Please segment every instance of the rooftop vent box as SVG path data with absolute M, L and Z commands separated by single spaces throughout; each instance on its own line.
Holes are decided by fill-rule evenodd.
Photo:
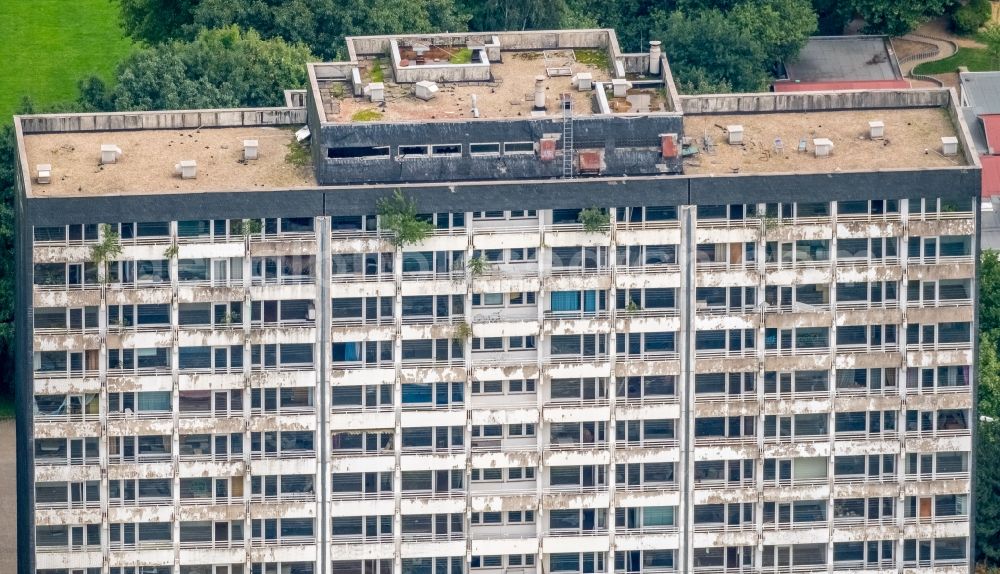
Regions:
M 880 120 L 868 121 L 870 139 L 882 139 L 884 136 L 884 122 Z
M 951 136 L 946 136 L 941 138 L 942 146 L 942 151 L 943 155 L 949 156 L 958 154 L 958 141 L 957 137 Z
M 385 96 L 384 83 L 380 82 L 373 82 L 368 84 L 365 89 L 365 92 L 369 97 L 372 102 L 385 102 Z
M 615 78 L 617 79 L 612 79 L 613 96 L 617 98 L 618 97 L 627 97 L 627 90 L 631 87 L 631 83 L 624 79 Z
M 829 156 L 834 146 L 833 142 L 826 138 L 815 138 L 813 142 L 816 157 L 824 157 Z
M 416 83 L 414 88 L 416 97 L 425 101 L 429 101 L 435 97 L 439 89 L 436 83 L 434 82 L 424 80 Z
M 259 149 L 258 140 L 254 139 L 243 140 L 244 150 L 244 160 L 254 160 L 258 159 L 259 155 Z
M 587 91 L 592 89 L 593 83 L 592 73 L 582 72 L 572 78 L 572 83 L 576 86 L 579 91 Z
M 50 183 L 51 179 L 51 164 L 39 164 L 36 166 L 37 174 L 37 183 L 42 184 L 46 184 Z
M 728 125 L 726 129 L 728 134 L 728 143 L 732 145 L 738 145 L 743 143 L 743 135 L 744 129 L 742 125 Z
M 175 173 L 181 176 L 182 179 L 195 179 L 197 174 L 197 166 L 195 160 L 183 160 L 175 166 Z
M 113 144 L 101 144 L 101 165 L 116 163 L 118 158 L 122 155 L 122 150 L 117 146 Z

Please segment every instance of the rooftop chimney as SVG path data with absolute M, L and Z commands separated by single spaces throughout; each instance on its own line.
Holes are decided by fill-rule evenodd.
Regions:
M 179 164 L 175 164 L 175 173 L 180 175 L 182 179 L 195 179 L 197 174 L 196 160 L 181 160 Z
M 728 125 L 726 129 L 728 134 L 728 143 L 732 145 L 738 145 L 743 143 L 743 134 L 744 130 L 742 125 Z
M 372 102 L 385 102 L 384 83 L 380 82 L 372 82 L 367 85 L 364 90 Z
M 943 155 L 949 156 L 958 155 L 958 141 L 957 137 L 951 136 L 946 136 L 941 138 L 942 146 L 942 151 Z
M 660 74 L 661 41 L 649 41 L 649 67 L 648 65 L 649 74 L 655 76 Z
M 254 160 L 258 159 L 259 153 L 259 149 L 258 140 L 254 139 L 243 140 L 244 150 L 244 160 Z
M 472 93 L 471 98 L 471 104 L 472 108 L 471 111 L 474 118 L 480 118 L 480 113 L 478 108 L 477 95 Z
M 832 141 L 826 138 L 815 138 L 813 141 L 815 156 L 818 157 L 822 157 L 829 156 L 834 146 Z
M 51 164 L 39 164 L 36 166 L 37 174 L 37 183 L 42 184 L 49 184 L 51 180 Z
M 438 87 L 435 82 L 428 81 L 427 80 L 416 82 L 414 89 L 416 97 L 421 100 L 428 101 L 434 98 L 438 91 Z
M 661 154 L 663 158 L 675 158 L 679 155 L 677 143 L 678 137 L 676 133 L 670 133 L 666 134 L 660 134 L 661 144 Z
M 545 88 L 544 84 L 545 76 L 539 75 L 535 77 L 533 110 L 544 110 L 546 105 Z
M 122 150 L 117 146 L 113 144 L 101 144 L 101 158 L 100 163 L 103 165 L 116 163 L 118 158 L 122 155 Z
M 631 87 L 631 83 L 624 79 L 616 78 L 611 81 L 613 89 L 613 96 L 617 98 L 620 97 L 627 97 L 627 90 Z
M 874 120 L 868 122 L 869 128 L 870 139 L 882 139 L 884 136 L 884 122 L 880 120 Z

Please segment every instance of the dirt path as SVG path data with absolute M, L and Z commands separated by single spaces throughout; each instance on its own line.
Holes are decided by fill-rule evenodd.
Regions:
M 15 424 L 13 420 L 0 420 L 0 515 L 3 519 L 4 527 L 0 529 L 0 572 L 7 573 L 12 573 L 16 571 L 16 515 L 16 489 Z

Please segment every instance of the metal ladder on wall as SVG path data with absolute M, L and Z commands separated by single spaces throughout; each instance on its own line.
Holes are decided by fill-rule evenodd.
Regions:
M 560 99 L 560 104 L 562 109 L 563 121 L 563 131 L 562 135 L 563 151 L 563 178 L 572 178 L 574 174 L 574 158 L 575 160 L 573 121 L 573 102 L 571 94 L 567 93 L 562 93 Z

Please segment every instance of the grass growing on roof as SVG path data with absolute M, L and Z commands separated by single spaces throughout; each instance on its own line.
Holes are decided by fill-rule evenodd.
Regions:
M 0 6 L 0 60 L 3 64 L 3 72 L 0 76 L 0 122 L 8 122 L 24 96 L 29 96 L 36 105 L 75 100 L 77 94 L 77 80 L 93 72 L 109 82 L 118 62 L 134 48 L 132 42 L 125 38 L 119 26 L 117 3 L 106 0 L 1 0 Z
M 606 70 L 610 68 L 610 61 L 607 52 L 601 49 L 575 49 L 574 54 L 577 62 L 585 64 Z
M 311 158 L 309 146 L 300 144 L 293 135 L 291 140 L 287 145 L 288 152 L 285 157 L 285 161 L 290 164 L 300 167 L 303 167 L 309 165 Z
M 358 122 L 364 122 L 377 121 L 382 118 L 382 113 L 375 109 L 371 108 L 365 108 L 354 113 L 351 117 L 351 121 Z
M 449 63 L 454 64 L 466 64 L 471 63 L 473 54 L 472 50 L 468 48 L 463 48 L 451 55 L 449 59 Z
M 381 59 L 376 58 L 373 62 L 370 74 L 372 82 L 384 82 L 384 71 L 382 65 Z

